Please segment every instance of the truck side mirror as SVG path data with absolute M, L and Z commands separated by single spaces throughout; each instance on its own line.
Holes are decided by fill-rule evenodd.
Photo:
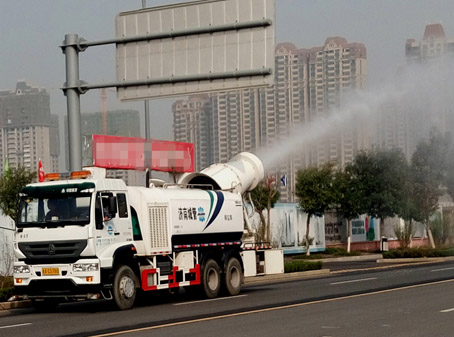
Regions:
M 95 210 L 95 225 L 97 230 L 102 230 L 103 228 L 103 219 L 101 209 L 98 207 L 96 207 Z
M 108 203 L 109 201 L 109 210 L 113 217 L 117 212 L 117 201 L 115 196 L 109 196 Z

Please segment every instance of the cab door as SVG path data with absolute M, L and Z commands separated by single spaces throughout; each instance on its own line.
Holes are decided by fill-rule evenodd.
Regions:
M 132 226 L 128 209 L 126 194 L 122 192 L 112 192 L 98 192 L 96 196 L 95 205 L 96 240 L 96 245 L 99 247 L 121 242 L 132 241 Z

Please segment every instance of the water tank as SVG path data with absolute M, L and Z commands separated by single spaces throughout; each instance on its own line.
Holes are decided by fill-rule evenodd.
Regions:
M 248 191 L 253 190 L 264 177 L 264 170 L 263 165 L 260 159 L 252 153 L 242 152 L 235 156 L 226 163 L 219 163 L 213 164 L 199 172 L 192 173 L 184 175 L 179 179 L 178 183 L 183 184 L 199 185 L 199 187 L 212 187 L 217 190 L 229 190 L 238 192 L 242 194 Z

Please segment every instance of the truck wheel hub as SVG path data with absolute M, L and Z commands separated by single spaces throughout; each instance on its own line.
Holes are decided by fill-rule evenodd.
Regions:
M 219 279 L 218 281 L 218 276 L 215 270 L 214 269 L 210 269 L 208 273 L 208 282 L 207 282 L 210 289 L 216 289 L 218 285 Z
M 232 286 L 237 287 L 241 285 L 241 275 L 239 270 L 235 267 L 231 269 L 230 278 L 230 282 Z
M 131 278 L 127 277 L 123 277 L 120 282 L 120 291 L 123 297 L 126 298 L 131 298 L 134 294 L 134 289 L 135 287 L 134 282 Z

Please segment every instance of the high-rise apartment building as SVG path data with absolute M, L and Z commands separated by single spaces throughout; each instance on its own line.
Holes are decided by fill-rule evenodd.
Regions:
M 213 152 L 211 140 L 213 136 L 213 130 L 211 125 L 212 115 L 209 108 L 210 99 L 208 95 L 192 95 L 186 100 L 178 100 L 172 104 L 174 140 L 178 141 L 194 143 L 194 159 L 195 163 L 194 167 L 196 171 L 205 168 L 213 162 Z
M 277 150 L 288 154 L 280 156 L 273 168 L 267 168 L 272 175 L 278 179 L 285 175 L 290 183 L 286 186 L 280 185 L 281 199 L 285 201 L 295 201 L 294 192 L 295 177 L 297 170 L 312 165 L 319 165 L 332 161 L 341 166 L 352 161 L 357 151 L 369 145 L 368 139 L 360 126 L 352 123 L 342 128 L 336 126 L 328 136 L 313 141 L 310 145 L 302 146 L 293 151 L 286 151 L 288 139 L 303 136 L 296 126 L 308 123 L 320 117 L 326 117 L 336 109 L 341 108 L 343 94 L 349 91 L 364 88 L 366 78 L 366 47 L 359 43 L 348 43 L 344 38 L 336 37 L 326 39 L 324 46 L 307 49 L 298 49 L 293 43 L 281 43 L 276 46 L 274 84 L 269 88 L 239 90 L 200 96 L 192 96 L 187 100 L 179 100 L 173 105 L 174 121 L 174 135 L 176 141 L 195 142 L 196 162 L 196 169 L 200 169 L 214 162 L 225 162 L 240 151 L 258 152 L 279 143 L 282 148 Z
M 388 103 L 381 111 L 378 123 L 378 136 L 376 140 L 377 146 L 388 148 L 396 147 L 401 149 L 409 161 L 412 155 L 421 139 L 428 137 L 432 126 L 437 128 L 442 132 L 454 130 L 454 111 L 449 86 L 444 86 L 431 97 L 430 89 L 424 92 L 425 99 L 420 99 L 411 95 L 405 96 Z M 425 77 L 429 77 L 432 72 L 444 68 L 439 66 L 444 64 L 450 66 L 454 57 L 454 39 L 446 37 L 442 23 L 426 24 L 422 40 L 407 39 L 405 46 L 405 54 L 408 67 L 400 69 L 401 75 L 406 71 L 411 73 L 415 81 L 426 81 Z
M 38 160 L 41 159 L 45 168 L 58 168 L 59 145 L 58 122 L 58 116 L 54 116 L 50 114 L 50 97 L 46 90 L 32 87 L 28 85 L 23 81 L 18 81 L 14 91 L 0 91 L 0 164 L 3 173 L 5 163 L 7 157 L 10 166 L 15 167 L 22 166 L 31 170 L 38 170 Z
M 374 140 L 376 146 L 381 148 L 390 149 L 396 148 L 400 149 L 408 161 L 410 160 L 414 149 L 410 141 L 412 136 L 412 120 L 404 107 L 405 103 L 401 102 L 397 98 L 390 101 L 383 105 L 381 110 L 377 116 L 377 128 L 376 130 L 377 134 Z
M 434 24 L 426 24 L 424 34 L 422 40 L 408 39 L 405 44 L 405 54 L 408 62 L 426 62 L 432 59 L 439 59 L 443 55 L 450 55 L 454 56 L 454 38 L 446 38 L 445 32 L 442 24 L 438 23 Z
M 345 94 L 355 90 L 360 90 L 365 87 L 367 74 L 366 61 L 366 47 L 360 43 L 348 43 L 343 37 L 332 37 L 326 39 L 324 46 L 305 50 L 308 55 L 308 80 L 310 120 L 320 117 L 328 117 L 332 114 L 342 109 Z M 311 162 L 318 165 L 333 161 L 337 166 L 342 167 L 346 164 L 351 162 L 359 149 L 363 149 L 369 147 L 366 125 L 361 125 L 357 119 L 344 124 L 339 123 L 335 129 L 326 137 L 322 141 L 315 143 L 311 147 Z

